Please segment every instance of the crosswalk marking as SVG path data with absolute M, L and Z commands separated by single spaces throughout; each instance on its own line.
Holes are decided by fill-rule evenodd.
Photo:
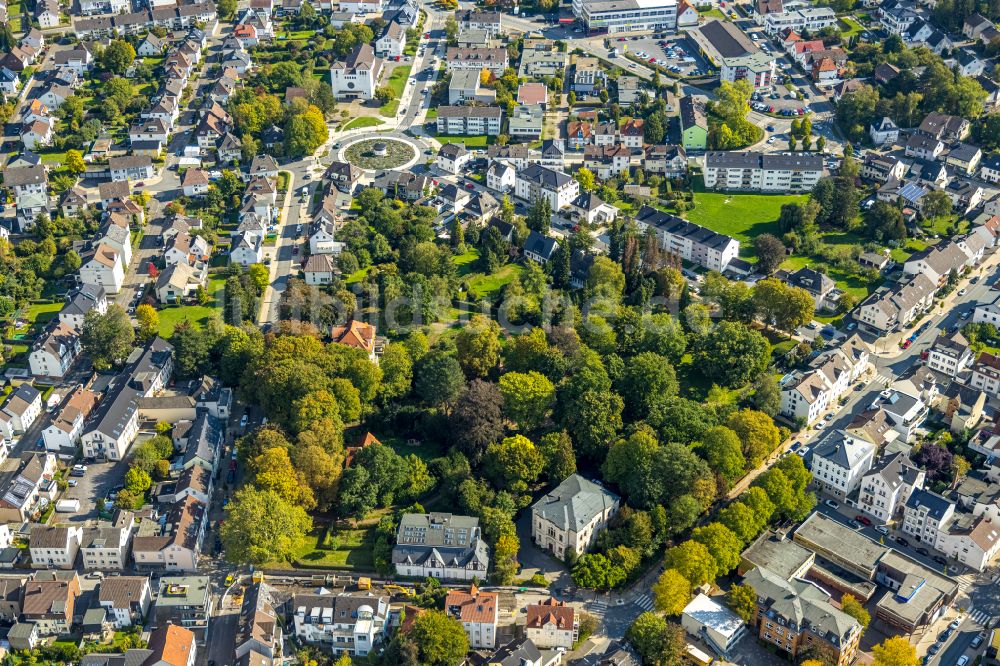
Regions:
M 877 374 L 874 379 L 874 382 L 885 386 L 889 386 L 892 381 L 892 377 L 887 377 L 881 374 Z
M 651 596 L 648 594 L 642 594 L 634 599 L 633 602 L 642 609 L 646 611 L 651 611 L 654 605 Z
M 606 612 L 609 604 L 603 602 L 597 601 L 593 601 L 588 604 L 587 608 L 589 612 L 602 619 Z
M 976 623 L 981 626 L 987 627 L 994 617 L 987 612 L 980 610 L 975 610 L 970 614 L 970 618 Z

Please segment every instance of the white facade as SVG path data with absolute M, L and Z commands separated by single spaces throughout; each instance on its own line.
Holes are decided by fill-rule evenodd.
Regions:
M 916 467 L 903 453 L 898 453 L 890 457 L 880 460 L 876 466 L 862 478 L 859 491 L 858 508 L 881 524 L 885 524 L 894 519 L 908 500 L 913 490 L 924 488 L 925 472 Z
M 611 0 L 574 0 L 572 4 L 574 15 L 592 31 L 606 30 L 611 34 L 623 32 L 667 30 L 672 30 L 676 27 L 677 15 L 677 0 L 635 0 L 629 3 L 622 3 Z
M 824 173 L 822 156 L 800 153 L 788 154 L 774 154 L 726 152 L 709 152 L 705 158 L 704 180 L 706 188 L 723 190 L 783 193 L 811 191 Z
M 811 458 L 811 469 L 814 481 L 824 492 L 838 498 L 847 497 L 860 485 L 862 478 L 871 468 L 876 450 L 872 443 L 841 431 L 831 435 L 816 447 Z
M 52 568 L 69 569 L 73 568 L 82 541 L 82 527 L 59 527 L 39 526 L 32 529 L 32 533 L 29 539 L 29 548 L 33 566 L 41 568 Z M 41 544 L 37 546 L 36 529 L 39 534 L 45 533 L 47 537 Z
M 362 657 L 369 653 L 378 639 L 384 635 L 389 610 L 388 599 L 368 593 L 361 595 L 348 593 L 332 594 L 322 588 L 320 594 L 308 594 L 296 595 L 291 601 L 295 634 L 302 642 L 326 645 L 336 654 L 345 654 Z
M 515 196 L 528 201 L 533 201 L 539 197 L 547 198 L 553 211 L 557 211 L 569 207 L 572 202 L 579 194 L 579 183 L 573 178 L 562 172 L 546 168 L 536 164 L 532 164 L 517 173 L 515 180 Z

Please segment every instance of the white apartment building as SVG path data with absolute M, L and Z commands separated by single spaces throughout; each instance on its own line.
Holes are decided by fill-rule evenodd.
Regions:
M 781 400 L 780 413 L 789 418 L 811 426 L 826 410 L 851 389 L 852 384 L 865 372 L 869 362 L 869 349 L 856 333 L 829 352 L 825 352 L 812 361 L 810 371 L 796 372 L 781 388 Z
M 397 575 L 421 578 L 432 576 L 440 580 L 466 580 L 483 579 L 489 567 L 489 549 L 482 539 L 478 518 L 444 513 L 404 514 L 400 521 L 396 544 L 392 552 L 392 559 Z
M 950 336 L 939 335 L 928 351 L 927 364 L 929 368 L 953 378 L 972 363 L 974 354 L 967 341 L 959 331 Z
M 811 469 L 814 481 L 824 492 L 837 498 L 844 498 L 850 495 L 860 484 L 863 476 L 871 469 L 876 449 L 874 445 L 866 440 L 852 436 L 842 431 L 838 431 L 828 436 L 814 448 L 811 460 Z
M 37 377 L 62 378 L 69 371 L 80 352 L 81 348 L 79 336 L 73 328 L 61 322 L 57 322 L 55 326 L 51 327 L 44 335 L 40 336 L 33 342 L 29 356 L 29 366 L 31 373 Z
M 75 562 L 82 540 L 82 527 L 39 525 L 31 525 L 29 537 L 29 549 L 33 566 L 37 568 L 48 568 L 71 569 L 75 566 Z
M 912 536 L 922 543 L 934 546 L 937 542 L 938 534 L 954 513 L 955 505 L 944 497 L 924 489 L 914 489 L 904 506 L 903 522 L 902 529 L 904 533 Z
M 885 524 L 897 518 L 914 490 L 923 488 L 926 473 L 914 465 L 905 453 L 899 452 L 892 455 L 881 458 L 870 471 L 863 476 L 860 486 L 858 502 L 858 508 L 881 524 Z
M 720 80 L 732 82 L 743 80 L 748 81 L 755 90 L 772 86 L 776 77 L 776 58 L 771 54 L 763 52 L 754 44 L 740 28 L 728 21 L 711 20 L 687 33 L 696 44 L 703 55 L 720 70 Z
M 495 136 L 500 135 L 503 112 L 499 107 L 451 106 L 438 107 L 437 130 L 438 134 L 443 136 L 454 135 L 482 135 Z
M 577 474 L 572 474 L 532 506 L 532 539 L 539 548 L 550 552 L 559 559 L 563 558 L 568 549 L 579 555 L 586 552 L 619 509 L 619 497 L 602 486 Z
M 1000 357 L 994 355 L 987 352 L 983 352 L 972 366 L 969 382 L 970 386 L 982 390 L 992 397 L 997 397 L 1000 393 Z
M 771 12 L 764 16 L 764 29 L 770 35 L 774 35 L 786 30 L 797 32 L 807 31 L 813 34 L 824 28 L 836 25 L 837 21 L 835 12 L 827 7 L 817 7 L 799 9 L 781 12 Z
M 66 453 L 73 452 L 80 440 L 84 424 L 98 402 L 99 398 L 97 394 L 79 386 L 73 391 L 60 410 L 53 418 L 50 424 L 43 430 L 42 435 L 46 450 L 56 453 Z
M 101 243 L 81 255 L 82 264 L 79 270 L 79 276 L 82 283 L 100 286 L 109 294 L 118 294 L 124 282 L 125 273 L 118 252 L 108 245 Z
M 120 629 L 144 623 L 148 611 L 152 602 L 152 594 L 148 576 L 110 576 L 101 581 L 97 592 L 98 596 L 98 604 L 105 609 L 110 617 L 115 628 Z
M 81 553 L 84 570 L 124 570 L 128 562 L 131 542 L 135 528 L 134 514 L 126 511 L 117 514 L 111 523 L 101 523 L 96 527 L 86 529 L 82 536 Z
M 611 34 L 623 32 L 672 30 L 676 28 L 677 12 L 677 0 L 625 0 L 624 2 L 615 0 L 574 0 L 572 6 L 574 15 L 591 31 L 606 31 Z
M 574 178 L 563 172 L 547 168 L 537 164 L 531 164 L 516 173 L 515 184 L 515 195 L 520 198 L 529 202 L 541 197 L 548 199 L 550 206 L 554 212 L 570 206 L 572 202 L 579 194 L 579 184 Z
M 332 593 L 321 587 L 319 593 L 296 594 L 291 602 L 295 635 L 303 642 L 322 645 L 331 649 L 334 655 L 366 656 L 385 632 L 389 613 L 389 598 L 369 593 Z
M 635 218 L 640 230 L 644 231 L 648 228 L 654 229 L 660 241 L 661 248 L 688 261 L 712 270 L 723 271 L 733 259 L 738 257 L 740 245 L 736 239 L 713 231 L 670 214 L 648 206 L 643 206 Z
M 705 186 L 711 189 L 781 193 L 811 191 L 823 174 L 823 159 L 819 154 L 796 153 L 721 152 L 707 152 L 705 158 Z
M 496 647 L 496 632 L 499 615 L 499 606 L 498 593 L 481 591 L 474 584 L 469 591 L 453 590 L 448 593 L 445 602 L 445 612 L 461 622 L 469 639 L 470 646 L 473 650 L 486 649 L 492 649 Z

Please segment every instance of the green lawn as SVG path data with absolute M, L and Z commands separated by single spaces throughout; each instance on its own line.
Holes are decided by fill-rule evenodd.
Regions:
M 411 69 L 410 65 L 401 66 L 395 68 L 392 72 L 387 82 L 388 87 L 393 91 L 394 98 L 382 106 L 379 111 L 381 115 L 391 117 L 396 115 L 399 105 L 399 100 L 405 88 L 407 79 Z
M 63 302 L 33 304 L 29 306 L 25 317 L 27 321 L 33 324 L 43 324 L 55 317 L 62 308 L 64 304 Z
M 472 147 L 485 147 L 492 142 L 494 137 L 488 137 L 484 135 L 469 136 L 451 135 L 437 136 L 437 140 L 443 144 L 450 143 L 459 143 L 464 144 L 467 148 Z
M 378 126 L 384 123 L 384 121 L 378 118 L 367 116 L 361 116 L 363 117 L 358 117 L 351 120 L 341 127 L 341 131 L 353 129 Z
M 706 18 L 714 18 L 722 20 L 729 20 L 729 17 L 720 10 L 716 8 L 706 11 L 699 11 L 699 16 Z
M 292 566 L 307 568 L 333 568 L 371 570 L 373 565 L 372 553 L 374 537 L 374 524 L 366 527 L 335 529 L 332 525 L 328 531 L 325 527 L 315 529 L 307 535 L 304 544 L 295 554 Z M 278 567 L 286 567 L 288 564 L 274 564 Z
M 212 314 L 221 311 L 223 303 L 224 277 L 209 277 L 208 290 L 209 294 L 213 299 L 205 305 L 194 305 L 170 306 L 159 310 L 159 335 L 168 340 L 176 325 L 187 319 L 197 327 L 204 326 Z
M 735 238 L 741 243 L 741 256 L 746 259 L 754 259 L 755 253 L 752 244 L 754 238 L 765 233 L 770 233 L 780 237 L 777 222 L 782 204 L 794 202 L 806 202 L 808 195 L 776 195 L 742 194 L 696 191 L 694 195 L 695 207 L 683 214 L 686 219 L 720 233 L 726 234 Z
M 474 271 L 475 263 L 480 258 L 480 253 L 478 249 L 473 247 L 468 249 L 465 253 L 452 257 L 452 262 L 457 267 L 459 277 L 469 274 Z
M 927 248 L 929 244 L 921 239 L 910 238 L 906 241 L 903 246 L 892 250 L 890 255 L 893 260 L 898 263 L 902 263 L 906 261 L 912 253 L 921 251 Z
M 507 264 L 498 271 L 490 275 L 486 275 L 479 273 L 471 274 L 469 282 L 472 298 L 479 298 L 495 296 L 505 286 L 521 276 L 525 269 L 519 264 Z
M 391 99 L 379 108 L 380 115 L 387 117 L 394 117 L 397 113 L 400 103 L 398 99 Z
M 382 437 L 380 440 L 383 444 L 392 448 L 398 454 L 403 457 L 413 454 L 425 462 L 428 462 L 445 454 L 445 448 L 441 442 L 437 441 L 429 441 L 425 440 L 416 445 L 408 445 L 404 439 L 397 437 Z
M 846 40 L 847 40 L 854 35 L 861 32 L 864 28 L 860 24 L 850 17 L 846 16 L 842 16 L 838 21 L 842 36 Z

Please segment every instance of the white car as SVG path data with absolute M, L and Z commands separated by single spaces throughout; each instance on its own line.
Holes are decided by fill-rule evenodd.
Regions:
M 829 508 L 834 509 L 839 509 L 839 504 L 835 501 L 831 499 L 827 499 L 825 503 Z
M 884 535 L 888 535 L 889 531 L 887 527 L 883 525 L 879 525 L 874 528 L 876 532 L 877 532 Z

